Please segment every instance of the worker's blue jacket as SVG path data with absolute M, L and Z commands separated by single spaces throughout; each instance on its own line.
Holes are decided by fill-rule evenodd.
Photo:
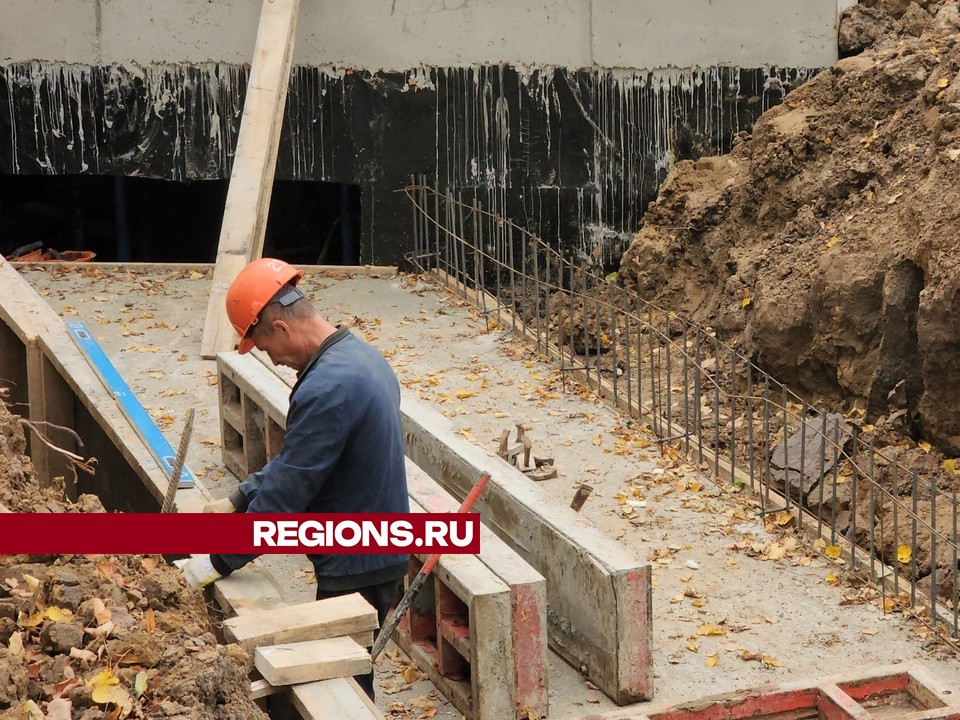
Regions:
M 400 390 L 396 376 L 382 354 L 342 327 L 323 343 L 308 365 L 301 371 L 292 390 L 282 450 L 263 469 L 249 476 L 231 498 L 238 511 L 265 513 L 409 513 L 403 443 L 399 408 Z M 320 591 L 352 590 L 402 578 L 407 565 L 407 555 L 357 554 L 308 555 L 314 566 Z M 253 555 L 211 555 L 214 566 L 222 575 L 241 567 L 257 556 Z

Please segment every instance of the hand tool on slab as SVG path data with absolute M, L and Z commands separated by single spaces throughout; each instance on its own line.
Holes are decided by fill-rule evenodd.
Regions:
M 441 557 L 441 552 L 431 555 L 412 581 L 402 597 L 393 613 L 383 625 L 371 650 L 371 659 L 374 664 L 398 625 L 400 620 L 409 608 L 413 600 Z M 483 472 L 464 500 L 457 513 L 468 513 L 479 498 L 489 481 L 491 476 L 488 472 Z
M 189 408 L 184 428 L 172 468 L 163 504 L 161 508 L 162 513 L 174 512 L 176 509 L 174 501 L 179 484 L 180 477 L 185 460 L 186 453 L 192 432 L 195 413 L 195 408 Z
M 540 458 L 533 456 L 533 464 L 531 466 L 532 440 L 526 433 L 525 426 L 521 423 L 516 424 L 517 431 L 516 444 L 511 446 L 509 442 L 509 430 L 502 431 L 498 451 L 498 455 L 506 461 L 514 465 L 531 479 L 535 481 L 541 481 L 557 477 L 558 473 L 553 464 L 553 458 Z

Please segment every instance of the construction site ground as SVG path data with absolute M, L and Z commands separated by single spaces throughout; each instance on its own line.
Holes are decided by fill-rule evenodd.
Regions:
M 882 596 L 848 581 L 842 563 L 803 549 L 785 528 L 764 524 L 750 495 L 714 483 L 671 450 L 664 451 L 639 422 L 631 424 L 584 388 L 568 380 L 510 334 L 453 297 L 418 278 L 384 271 L 341 277 L 322 272 L 308 273 L 303 285 L 331 322 L 347 324 L 387 355 L 404 387 L 451 418 L 462 435 L 494 455 L 502 432 L 522 422 L 533 441 L 533 455 L 554 457 L 559 476 L 542 482 L 558 503 L 569 504 L 581 482 L 595 488 L 581 513 L 654 567 L 653 643 L 657 701 L 681 701 L 773 683 L 845 673 L 915 659 L 953 687 L 960 687 L 960 659 L 921 624 L 899 612 L 884 613 Z M 21 266 L 24 277 L 64 319 L 82 319 L 173 445 L 178 442 L 187 408 L 196 407 L 197 416 L 187 464 L 215 497 L 226 497 L 238 481 L 221 465 L 215 361 L 200 359 L 199 350 L 212 267 L 75 265 Z M 393 652 L 378 665 L 378 705 L 388 718 L 458 718 L 460 714 Z M 566 663 L 550 655 L 550 717 L 561 720 L 614 710 L 616 706 Z M 312 571 L 303 556 L 261 558 L 277 579 L 289 603 L 313 599 Z

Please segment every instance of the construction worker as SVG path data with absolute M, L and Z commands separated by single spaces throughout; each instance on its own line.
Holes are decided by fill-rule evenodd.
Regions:
M 331 326 L 296 286 L 303 273 L 282 260 L 262 258 L 244 268 L 228 290 L 226 300 L 228 317 L 241 338 L 238 349 L 241 355 L 256 347 L 267 354 L 273 363 L 297 370 L 297 382 L 291 390 L 283 449 L 267 465 L 244 480 L 230 498 L 205 507 L 206 512 L 309 513 L 409 513 L 399 406 L 401 389 L 392 368 L 378 351 L 345 328 Z M 377 609 L 381 628 L 407 568 L 408 556 L 392 554 L 327 554 L 308 556 L 314 566 L 318 600 L 358 592 Z M 189 585 L 200 588 L 250 562 L 255 555 L 213 555 L 195 556 L 182 567 Z M 374 695 L 372 674 L 356 677 L 371 699 Z

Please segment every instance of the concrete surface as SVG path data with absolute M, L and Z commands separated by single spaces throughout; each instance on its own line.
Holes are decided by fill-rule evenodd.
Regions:
M 404 386 L 448 416 L 462 436 L 493 454 L 501 432 L 523 421 L 534 442 L 534 455 L 554 455 L 560 476 L 542 484 L 560 502 L 568 504 L 580 482 L 595 487 L 582 512 L 618 541 L 654 563 L 654 659 L 657 678 L 657 702 L 689 700 L 721 692 L 917 660 L 950 685 L 960 688 L 960 661 L 952 651 L 930 640 L 921 624 L 880 610 L 880 599 L 862 603 L 863 591 L 844 582 L 842 568 L 793 547 L 789 536 L 766 532 L 750 499 L 715 486 L 677 458 L 660 454 L 652 437 L 639 428 L 625 426 L 620 417 L 577 385 L 564 387 L 558 373 L 498 329 L 488 329 L 472 310 L 410 277 L 333 279 L 309 276 L 304 285 L 331 321 L 350 324 L 388 356 Z M 195 405 L 199 412 L 187 462 L 216 496 L 226 496 L 236 483 L 220 466 L 214 363 L 200 359 L 198 352 L 210 272 L 169 268 L 116 272 L 96 266 L 55 270 L 23 269 L 26 278 L 63 317 L 83 319 L 169 438 L 178 440 L 187 406 Z M 418 718 L 431 708 L 441 720 L 459 717 L 395 652 L 380 663 L 378 704 L 388 715 L 392 704 Z M 550 655 L 550 717 L 564 720 L 615 709 L 610 701 L 588 685 L 576 671 Z M 268 564 L 286 583 L 287 602 L 311 598 L 310 572 L 301 558 L 271 559 Z
M 535 0 L 357 0 L 345 4 L 325 0 L 303 1 L 293 63 L 377 70 L 404 70 L 416 67 L 451 67 L 487 64 L 628 68 L 743 66 L 823 67 L 837 60 L 836 24 L 839 0 L 724 0 L 570 0 L 556 4 Z M 246 63 L 252 56 L 261 3 L 252 0 L 0 0 L 0 59 L 16 61 L 42 60 L 92 64 L 205 62 Z

